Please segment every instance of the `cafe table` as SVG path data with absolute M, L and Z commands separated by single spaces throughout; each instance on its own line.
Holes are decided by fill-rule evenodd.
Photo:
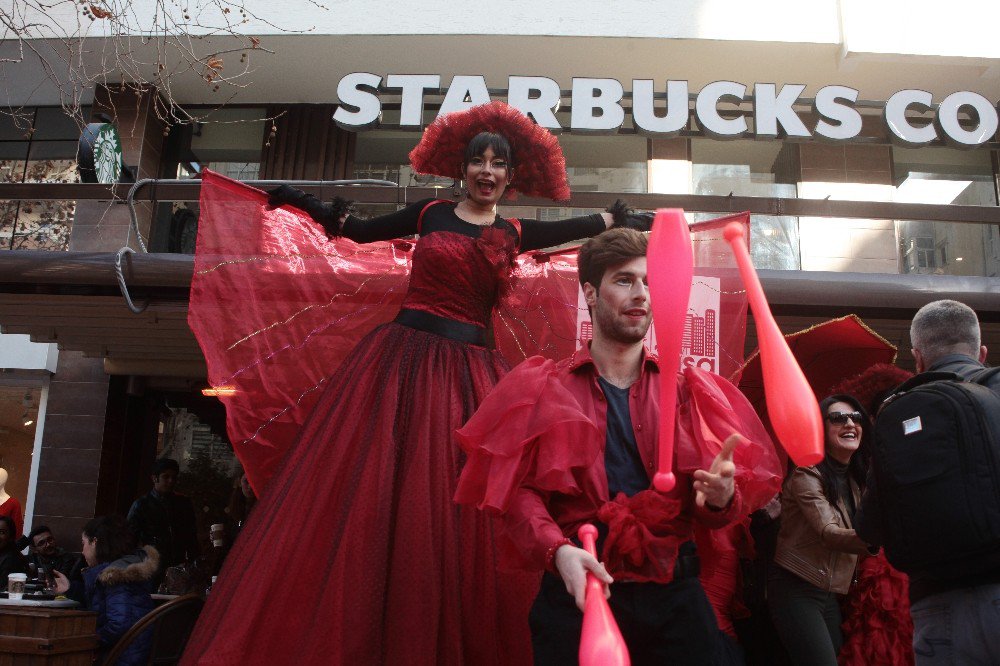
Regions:
M 38 665 L 91 666 L 98 643 L 96 635 L 96 613 L 80 610 L 77 603 L 67 599 L 43 600 L 26 599 L 14 600 L 0 598 L 0 666 L 33 666 Z

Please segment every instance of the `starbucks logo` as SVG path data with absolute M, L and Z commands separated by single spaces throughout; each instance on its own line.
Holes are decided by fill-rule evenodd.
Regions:
M 122 154 L 120 140 L 116 130 L 111 124 L 105 124 L 99 133 L 95 141 L 94 152 L 95 169 L 99 183 L 113 183 L 119 179 L 121 172 L 121 158 Z
M 78 164 L 83 182 L 109 183 L 119 182 L 122 171 L 122 147 L 119 135 L 115 127 L 108 123 L 92 123 L 87 125 L 81 137 L 78 154 Z

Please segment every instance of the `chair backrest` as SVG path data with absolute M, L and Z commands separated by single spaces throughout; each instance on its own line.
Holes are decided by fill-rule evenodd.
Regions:
M 203 599 L 195 594 L 187 594 L 172 600 L 150 611 L 131 627 L 114 646 L 103 662 L 103 666 L 114 666 L 127 649 L 147 631 L 151 631 L 150 648 L 148 664 L 162 666 L 178 663 L 204 603 Z

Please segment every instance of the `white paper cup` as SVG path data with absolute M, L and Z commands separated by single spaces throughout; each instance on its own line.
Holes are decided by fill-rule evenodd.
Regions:
M 23 573 L 13 573 L 8 575 L 8 598 L 12 600 L 18 600 L 23 598 L 23 596 L 27 579 L 27 574 Z

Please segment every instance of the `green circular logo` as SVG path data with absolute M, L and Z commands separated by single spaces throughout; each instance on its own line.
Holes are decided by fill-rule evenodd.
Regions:
M 110 124 L 103 124 L 96 136 L 94 146 L 94 167 L 99 183 L 113 183 L 119 180 L 122 169 L 122 155 L 121 142 L 116 128 Z
M 107 184 L 116 183 L 120 178 L 123 170 L 122 145 L 119 135 L 115 126 L 109 123 L 92 123 L 87 125 L 81 137 L 78 155 L 78 162 L 83 181 Z

